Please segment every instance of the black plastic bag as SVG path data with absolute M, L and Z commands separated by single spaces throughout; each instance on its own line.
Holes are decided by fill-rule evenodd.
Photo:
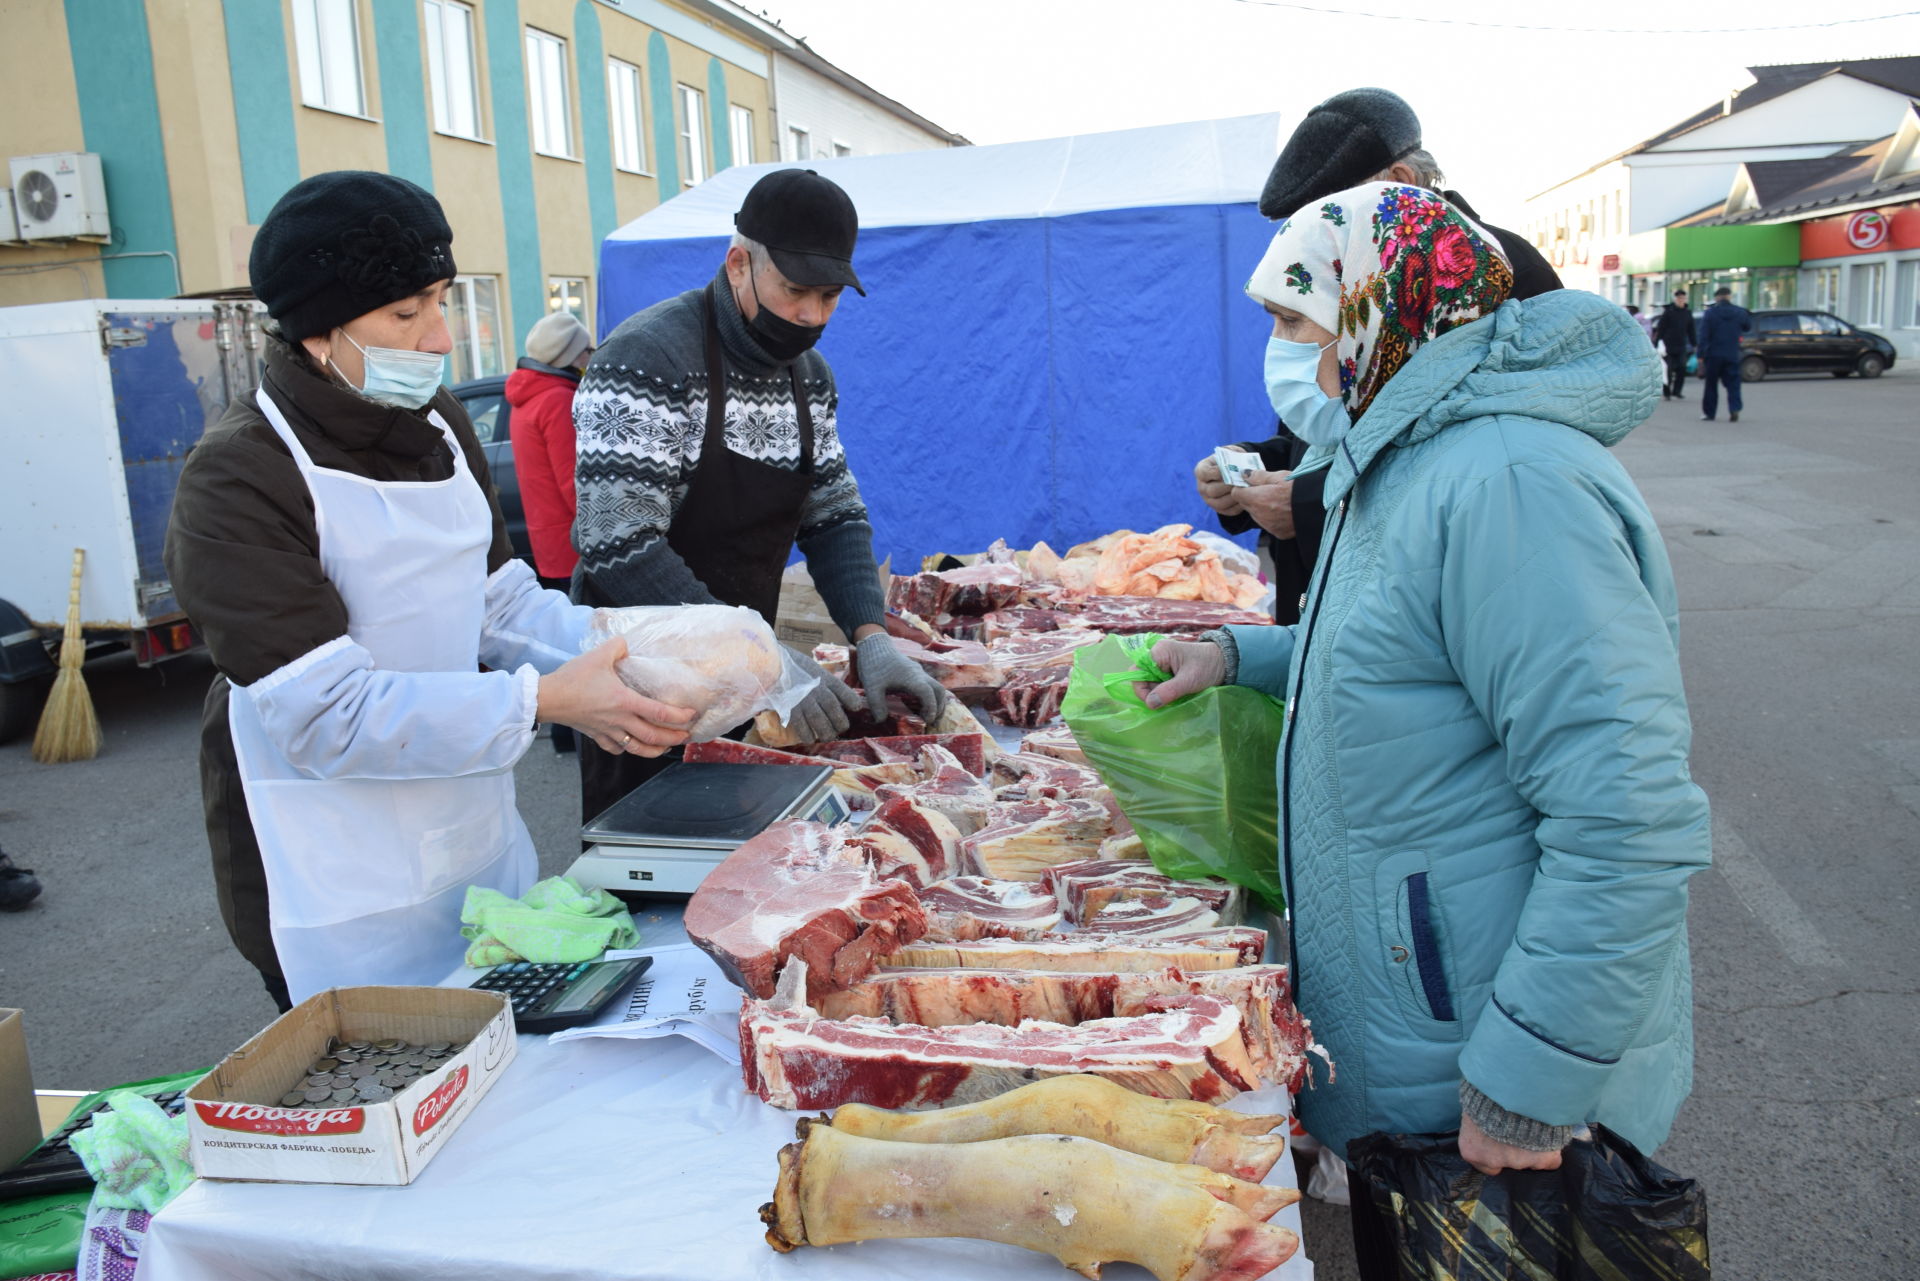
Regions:
M 1367 1135 L 1350 1143 L 1355 1197 L 1368 1196 L 1381 1223 L 1394 1240 L 1401 1281 L 1542 1281 L 1703 1280 L 1710 1277 L 1706 1193 L 1695 1181 L 1678 1176 L 1644 1156 L 1625 1140 L 1596 1124 L 1591 1137 L 1573 1140 L 1556 1171 L 1507 1170 L 1492 1178 L 1473 1169 L 1458 1152 L 1458 1135 Z

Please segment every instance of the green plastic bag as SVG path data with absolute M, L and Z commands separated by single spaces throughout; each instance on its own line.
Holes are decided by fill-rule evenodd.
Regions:
M 1161 635 L 1112 637 L 1078 651 L 1061 711 L 1082 751 L 1101 774 L 1160 872 L 1178 878 L 1217 876 L 1245 887 L 1277 912 L 1285 905 L 1278 865 L 1276 760 L 1284 717 L 1283 705 L 1258 691 L 1234 685 L 1200 691 L 1157 710 L 1147 706 L 1133 688 L 1135 682 L 1157 683 L 1169 677 L 1150 658 Z
M 0 1202 L 0 1277 L 31 1277 L 39 1274 L 69 1271 L 75 1267 L 92 1192 L 88 1189 Z

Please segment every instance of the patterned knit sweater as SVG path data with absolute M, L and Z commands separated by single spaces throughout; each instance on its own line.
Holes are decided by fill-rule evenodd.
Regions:
M 624 321 L 595 352 L 575 396 L 577 514 L 572 537 L 581 557 L 575 576 L 592 584 L 591 598 L 627 605 L 699 603 L 716 599 L 668 544 L 666 535 L 702 456 L 709 388 L 704 359 L 703 291 L 697 288 L 655 304 Z M 885 618 L 868 516 L 836 431 L 837 393 L 831 370 L 818 352 L 808 351 L 796 363 L 813 422 L 813 483 L 803 508 L 796 540 L 827 608 L 844 633 Z M 723 270 L 716 276 L 717 323 L 727 364 L 726 446 L 737 454 L 790 470 L 799 466 L 798 418 L 787 365 L 770 361 L 747 329 Z

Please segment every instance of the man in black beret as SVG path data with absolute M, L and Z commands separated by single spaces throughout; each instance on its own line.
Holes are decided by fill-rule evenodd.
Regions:
M 1394 182 L 1432 189 L 1495 236 L 1513 271 L 1513 298 L 1526 298 L 1563 287 L 1551 265 L 1522 235 L 1484 223 L 1460 193 L 1445 188 L 1441 169 L 1423 146 L 1421 124 L 1409 104 L 1389 90 L 1368 87 L 1342 91 L 1313 108 L 1295 129 L 1269 174 L 1257 205 L 1265 217 L 1280 221 L 1315 201 L 1369 182 Z M 1210 454 L 1195 464 L 1196 485 L 1203 500 L 1217 512 L 1225 532 L 1237 535 L 1257 525 L 1274 568 L 1276 621 L 1294 623 L 1318 552 L 1326 512 L 1321 498 L 1324 470 L 1296 478 L 1292 475 L 1307 446 L 1281 424 L 1273 437 L 1236 446 L 1261 456 L 1263 470 L 1253 473 L 1249 487 L 1228 487 Z
M 175 595 L 207 644 L 217 671 L 205 701 L 200 759 L 203 802 L 221 911 L 233 940 L 282 1008 L 330 985 L 436 983 L 461 960 L 461 904 L 471 883 L 517 896 L 531 884 L 537 861 L 513 800 L 512 769 L 543 721 L 572 725 L 616 751 L 657 753 L 684 740 L 687 715 L 627 690 L 614 671 L 623 643 L 580 655 L 591 612 L 538 585 L 529 566 L 513 557 L 483 451 L 465 411 L 441 380 L 452 341 L 442 309 L 455 273 L 451 229 L 432 194 L 388 174 L 344 171 L 314 175 L 291 188 L 261 224 L 250 255 L 250 279 L 271 320 L 258 392 L 235 399 L 189 454 L 177 486 L 164 553 Z
M 619 324 L 592 356 L 573 404 L 577 440 L 574 598 L 597 607 L 716 603 L 748 607 L 774 621 L 783 570 L 796 546 L 834 622 L 856 646 L 856 666 L 871 716 L 883 715 L 888 694 L 900 694 L 931 722 L 942 709 L 947 695 L 888 638 L 868 515 L 837 434 L 837 388 L 828 362 L 815 349 L 846 288 L 866 292 L 851 262 L 859 229 L 855 207 L 843 188 L 812 170 L 779 169 L 762 176 L 744 197 L 724 260 L 709 283 L 656 303 Z M 838 737 L 862 705 L 847 685 L 795 651 L 819 684 L 788 720 L 791 730 L 813 741 Z M 585 816 L 590 820 L 662 767 L 660 762 L 608 756 L 583 743 L 579 751 Z

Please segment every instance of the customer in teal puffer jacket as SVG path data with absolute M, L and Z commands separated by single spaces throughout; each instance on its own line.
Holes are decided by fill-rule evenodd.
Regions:
M 1567 290 L 1509 302 L 1510 276 L 1491 236 L 1426 190 L 1373 183 L 1299 212 L 1277 235 L 1247 289 L 1276 317 L 1266 372 L 1276 411 L 1317 446 L 1303 465 L 1325 464 L 1329 521 L 1301 624 L 1287 628 L 1230 628 L 1197 642 L 1163 642 L 1154 656 L 1175 675 L 1149 694 L 1155 704 L 1229 680 L 1286 698 L 1290 713 L 1279 757 L 1282 868 L 1291 902 L 1297 998 L 1338 1070 L 1298 1100 L 1304 1124 L 1337 1152 L 1368 1132 L 1462 1132 L 1461 1151 L 1479 1168 L 1554 1168 L 1574 1126 L 1598 1120 L 1646 1151 L 1662 1143 L 1692 1080 L 1686 882 L 1710 860 L 1708 805 L 1688 773 L 1690 724 L 1680 676 L 1674 584 L 1658 528 L 1628 475 L 1606 451 L 1651 413 L 1662 368 L 1631 316 L 1591 294 Z

